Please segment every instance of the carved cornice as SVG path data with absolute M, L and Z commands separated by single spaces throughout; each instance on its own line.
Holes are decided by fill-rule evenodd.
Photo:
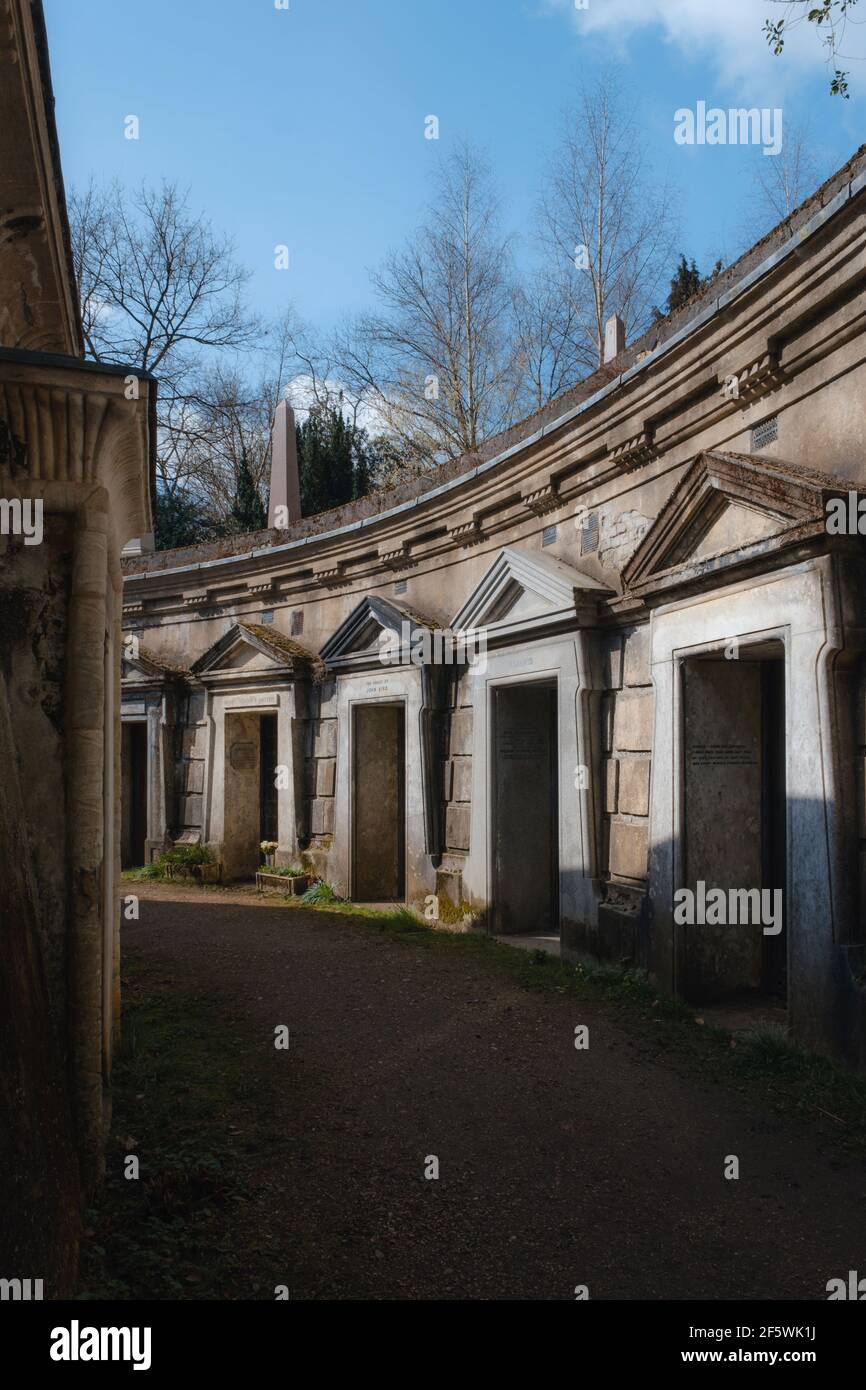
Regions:
M 313 576 L 313 582 L 320 584 L 329 589 L 334 589 L 342 587 L 348 584 L 349 580 L 346 574 L 342 562 L 332 566 L 315 572 Z
M 109 494 L 111 515 L 121 545 L 131 537 L 146 534 L 152 529 L 149 490 L 149 431 L 148 408 L 149 379 L 141 378 L 137 399 L 125 398 L 125 377 L 114 370 L 104 373 L 70 359 L 27 354 L 26 359 L 10 354 L 0 357 L 0 484 L 37 493 L 48 485 L 81 485 L 84 490 L 99 485 Z
M 527 509 L 536 516 L 542 516 L 557 508 L 561 502 L 557 484 L 550 480 L 540 486 L 525 493 L 522 500 Z
M 396 547 L 379 549 L 379 561 L 390 570 L 398 571 L 412 567 L 413 563 L 410 551 L 410 543 L 408 540 Z
M 484 539 L 483 530 L 477 517 L 474 516 L 466 520 L 460 521 L 450 528 L 450 537 L 453 543 L 465 547 L 477 544 Z
M 721 380 L 721 390 L 726 399 L 736 402 L 750 404 L 768 395 L 781 384 L 783 377 L 777 354 L 773 350 L 768 350 L 739 371 L 734 373 L 725 373 Z
M 623 441 L 614 447 L 611 454 L 612 461 L 616 464 L 628 469 L 636 468 L 650 461 L 658 456 L 659 452 L 654 442 L 653 432 L 645 426 L 640 433 Z

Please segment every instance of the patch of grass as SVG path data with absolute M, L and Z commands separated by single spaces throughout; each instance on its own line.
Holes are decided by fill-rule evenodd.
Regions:
M 313 884 L 300 896 L 299 901 L 306 905 L 338 904 L 340 900 L 333 887 L 322 879 Z
M 200 1299 L 253 1298 L 256 1284 L 269 1291 L 285 1277 L 286 1262 L 277 1251 L 256 1252 L 253 1284 L 231 1214 L 241 1211 L 250 1194 L 246 1176 L 248 1155 L 278 1148 L 282 1137 L 273 1128 L 269 1075 L 264 1070 L 263 1051 L 239 1044 L 231 1023 L 231 1004 L 217 998 L 164 989 L 167 967 L 134 955 L 127 965 L 133 980 L 125 998 L 123 1039 L 113 1070 L 113 1123 L 106 1156 L 106 1180 L 85 1222 L 78 1299 Z M 124 1177 L 127 1155 L 136 1155 L 141 1166 L 138 1179 Z
M 276 867 L 263 865 L 259 872 L 286 878 L 295 878 L 307 876 L 308 871 L 302 868 L 294 867 Z
M 124 871 L 122 878 L 135 881 L 162 880 L 166 877 L 162 863 L 157 859 L 148 864 Z
M 184 867 L 214 863 L 213 854 L 207 847 L 200 845 L 186 845 L 173 847 L 148 864 L 124 871 L 122 878 L 137 881 L 160 881 L 166 879 L 165 866 L 169 864 Z
M 183 845 L 177 846 L 160 856 L 160 862 L 180 866 L 190 866 L 213 863 L 213 853 L 204 845 Z

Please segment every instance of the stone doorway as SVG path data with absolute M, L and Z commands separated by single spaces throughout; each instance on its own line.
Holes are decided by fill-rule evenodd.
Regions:
M 495 685 L 492 692 L 492 929 L 495 934 L 547 935 L 559 931 L 558 781 L 557 776 L 557 693 L 555 683 Z
M 122 813 L 121 868 L 126 869 L 142 866 L 145 862 L 147 827 L 148 798 L 147 785 L 148 781 L 147 722 L 142 721 L 123 721 L 121 740 Z
M 353 803 L 352 865 L 352 898 L 360 902 L 405 902 L 405 713 L 403 704 L 358 704 L 353 709 L 352 767 Z
M 261 807 L 261 716 L 254 713 L 237 713 L 225 714 L 225 761 L 224 790 L 225 802 L 222 859 L 224 877 L 228 880 L 249 878 L 254 876 L 261 863 L 260 839 Z
M 682 665 L 684 725 L 684 829 L 683 884 L 694 896 L 695 920 L 680 922 L 683 997 L 695 1003 L 722 1001 L 757 1007 L 769 1000 L 783 1007 L 787 997 L 787 818 L 785 772 L 785 712 L 784 653 L 781 643 L 771 642 L 757 648 L 731 648 L 729 660 L 716 654 L 687 660 Z

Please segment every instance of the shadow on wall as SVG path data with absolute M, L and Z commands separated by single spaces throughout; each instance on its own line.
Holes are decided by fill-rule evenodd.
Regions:
M 796 1042 L 866 1069 L 866 948 L 857 895 L 857 845 L 852 824 L 842 863 L 829 863 L 828 806 L 823 800 L 786 797 L 782 837 L 787 846 L 787 866 L 777 878 L 764 876 L 765 889 L 718 874 L 702 876 L 700 864 L 683 877 L 681 846 L 669 840 L 653 844 L 650 856 L 650 890 L 645 898 L 617 902 L 615 891 L 600 906 L 594 926 L 564 918 L 562 926 L 563 954 L 567 959 L 608 962 L 648 970 L 663 990 L 697 1005 L 731 999 L 749 992 L 787 1000 L 789 1026 Z M 721 844 L 729 832 L 723 804 L 716 807 L 717 835 Z M 563 901 L 569 901 L 578 886 L 562 874 Z M 778 838 L 779 825 L 771 826 L 765 839 Z
M 63 1056 L 52 1019 L 35 907 L 35 884 L 27 835 L 28 821 L 19 783 L 5 678 L 0 677 L 0 767 L 4 781 L 0 802 L 0 1141 L 0 1278 L 42 1280 L 44 1298 L 66 1297 L 73 1291 L 81 1226 L 82 1195 Z

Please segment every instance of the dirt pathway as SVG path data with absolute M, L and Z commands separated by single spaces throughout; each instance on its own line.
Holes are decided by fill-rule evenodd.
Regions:
M 866 1268 L 866 1172 L 862 1163 L 828 1157 L 796 1126 L 765 1115 L 743 1096 L 683 1073 L 620 1025 L 611 1009 L 520 988 L 490 964 L 378 932 L 357 919 L 259 905 L 244 897 L 142 887 L 141 921 L 123 925 L 130 970 L 138 957 L 158 957 L 170 966 L 171 979 L 226 999 L 226 1024 L 245 1046 L 260 1044 L 283 1143 L 260 1161 L 244 1228 L 287 1251 L 286 1280 L 293 1298 L 407 1298 L 570 1299 L 582 1284 L 594 1299 L 683 1299 L 826 1298 L 826 1280 Z M 285 1023 L 291 1032 L 288 1052 L 274 1049 L 274 1028 Z M 574 1048 L 577 1025 L 589 1026 L 589 1049 Z M 728 1155 L 739 1158 L 739 1180 L 724 1178 Z M 432 1157 L 438 1159 L 439 1179 L 424 1178 Z

